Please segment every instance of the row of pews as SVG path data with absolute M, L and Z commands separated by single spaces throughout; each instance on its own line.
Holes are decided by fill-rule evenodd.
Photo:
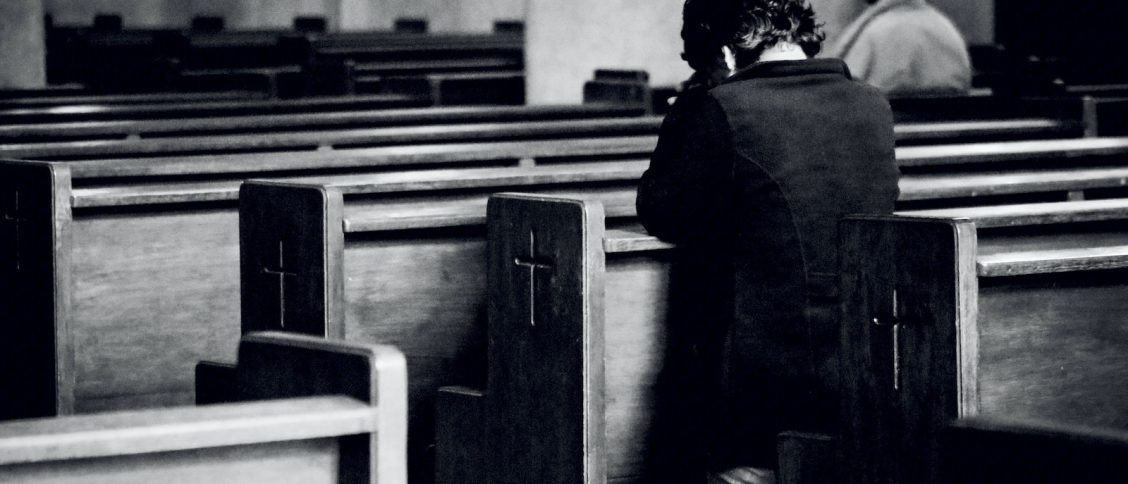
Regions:
M 232 31 L 217 29 L 121 29 L 119 19 L 115 28 L 54 27 L 47 30 L 48 77 L 52 84 L 81 84 L 94 93 L 118 93 L 121 101 L 142 102 L 146 97 L 128 93 L 159 91 L 240 91 L 273 98 L 384 93 L 410 95 L 437 104 L 524 104 L 523 30 L 518 23 L 501 21 L 492 33 L 474 34 L 428 33 L 426 25 L 407 22 L 397 31 L 325 32 L 323 18 L 319 29 L 310 29 L 296 21 L 295 29 Z M 41 97 L 24 102 L 66 104 L 67 96 Z
M 343 345 L 390 344 L 402 350 L 410 378 L 403 389 L 407 447 L 413 482 L 538 482 L 629 482 L 643 475 L 663 343 L 672 247 L 643 234 L 634 223 L 634 187 L 653 148 L 660 121 L 635 105 L 390 109 L 304 108 L 301 101 L 273 101 L 276 111 L 236 101 L 223 114 L 141 115 L 73 120 L 66 111 L 0 125 L 0 155 L 26 159 L 0 162 L 3 250 L 0 309 L 9 330 L 0 347 L 0 379 L 4 392 L 0 417 L 23 418 L 335 393 L 295 389 L 348 374 L 298 362 L 297 376 L 263 377 L 289 394 L 246 393 L 251 378 L 240 373 L 247 357 L 235 343 L 261 331 L 301 333 Z M 1128 140 L 1106 136 L 1118 130 L 1116 100 L 1068 99 L 1030 103 L 1034 108 L 1009 114 L 983 104 L 984 117 L 955 116 L 899 122 L 897 157 L 904 173 L 898 218 L 961 227 L 973 222 L 1042 255 L 1035 267 L 1068 267 L 1065 275 L 1089 270 L 1087 253 L 1101 271 L 1118 271 L 1117 232 L 1108 229 L 1123 220 Z M 959 367 L 961 413 L 951 413 L 939 380 L 928 380 L 925 399 L 898 383 L 897 394 L 927 410 L 859 399 L 854 405 L 905 420 L 931 414 L 926 433 L 903 432 L 898 420 L 859 419 L 858 427 L 829 442 L 878 472 L 889 472 L 881 453 L 904 452 L 904 462 L 927 462 L 950 419 L 998 410 L 972 403 L 967 370 Z M 942 242 L 926 241 L 919 248 L 860 234 L 868 251 L 897 245 L 906 259 L 919 261 L 927 276 L 907 276 L 895 304 L 880 304 L 888 286 L 874 286 L 854 321 L 879 320 L 868 355 L 936 355 L 947 350 L 889 349 L 889 326 L 909 345 L 912 332 L 945 324 L 900 323 L 943 297 L 922 281 L 943 276 L 934 260 L 916 254 Z M 1123 377 L 1123 362 L 1076 351 L 1082 359 L 1070 372 L 1096 371 L 1071 393 L 1092 404 L 1086 424 L 1123 427 L 1123 402 L 1107 378 Z M 68 421 L 80 426 L 146 425 L 147 416 L 98 419 L 98 414 L 35 422 L 13 434 L 64 432 Z M 1043 273 L 1010 273 L 1024 262 L 1000 245 L 986 265 L 1011 284 Z M 891 364 L 908 376 L 914 363 L 873 356 L 858 377 L 888 383 Z M 204 408 L 141 411 L 155 420 L 228 418 Z M 1117 300 L 1110 286 L 1089 314 L 1113 314 Z M 986 342 L 974 360 L 982 375 L 1000 375 L 992 366 Z M 1096 335 L 1124 333 L 1113 319 L 1090 321 Z M 887 265 L 902 260 L 879 251 L 866 256 Z M 1061 227 L 1084 227 L 1073 246 Z M 858 269 L 875 280 L 894 269 Z M 1118 358 L 1114 337 L 1099 354 Z M 1034 417 L 1068 420 L 1052 408 Z M 1020 393 L 1026 380 L 1019 379 L 1002 390 Z M 1055 381 L 1030 383 L 1053 395 Z M 932 476 L 937 467 L 930 464 L 913 475 Z M 1082 296 L 1070 293 L 1060 304 L 1075 304 Z M 925 369 L 956 363 L 929 360 Z M 1067 338 L 1050 336 L 1052 344 L 1071 344 Z M 233 367 L 199 361 L 239 361 Z M 501 191 L 530 193 L 489 198 Z M 303 403 L 283 412 L 308 412 Z M 966 316 L 951 327 L 969 328 Z

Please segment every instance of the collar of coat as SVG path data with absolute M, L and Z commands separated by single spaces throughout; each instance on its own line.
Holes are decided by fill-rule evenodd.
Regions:
M 720 84 L 725 84 L 758 78 L 815 75 L 841 75 L 847 78 L 851 78 L 849 71 L 845 63 L 839 59 L 831 58 L 813 58 L 815 59 L 780 61 L 758 62 L 738 70 Z

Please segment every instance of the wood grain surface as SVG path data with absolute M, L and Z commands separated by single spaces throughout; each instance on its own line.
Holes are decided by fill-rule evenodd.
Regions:
M 58 108 L 19 108 L 0 110 L 0 121 L 6 124 L 17 123 L 48 123 L 106 120 L 135 119 L 188 118 L 218 116 L 260 114 L 296 114 L 308 112 L 417 107 L 429 104 L 429 99 L 420 99 L 399 95 L 380 94 L 379 95 L 327 97 L 316 97 L 286 100 L 245 100 L 114 106 L 90 105 L 69 106 Z
M 313 112 L 298 116 L 276 114 L 191 118 L 172 120 L 157 119 L 92 121 L 48 124 L 6 125 L 0 127 L 0 139 L 29 141 L 55 139 L 103 139 L 132 136 L 140 138 L 161 138 L 182 136 L 320 129 L 328 130 L 361 127 L 400 126 L 486 122 L 637 116 L 642 114 L 642 109 L 637 107 L 606 105 L 552 105 L 548 106 L 508 106 L 450 107 Z

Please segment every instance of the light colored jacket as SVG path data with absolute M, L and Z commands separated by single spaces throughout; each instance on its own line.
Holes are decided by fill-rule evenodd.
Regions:
M 855 78 L 862 80 L 893 96 L 966 93 L 971 87 L 971 65 L 966 43 L 958 30 L 947 17 L 923 0 L 881 0 L 866 10 L 846 28 L 834 46 L 827 52 L 827 56 L 841 58 L 846 62 Z

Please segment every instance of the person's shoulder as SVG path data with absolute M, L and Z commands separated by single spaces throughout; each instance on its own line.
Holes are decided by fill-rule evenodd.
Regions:
M 683 91 L 679 94 L 670 108 L 666 118 L 667 122 L 676 122 L 684 118 L 715 115 L 723 113 L 723 109 L 712 91 L 717 88 L 697 87 Z
M 883 12 L 872 19 L 866 29 L 866 33 L 871 37 L 886 38 L 916 38 L 927 32 L 934 34 L 940 33 L 945 37 L 959 37 L 962 42 L 962 37 L 954 23 L 941 11 L 927 2 L 910 2 L 901 6 L 895 7 Z

